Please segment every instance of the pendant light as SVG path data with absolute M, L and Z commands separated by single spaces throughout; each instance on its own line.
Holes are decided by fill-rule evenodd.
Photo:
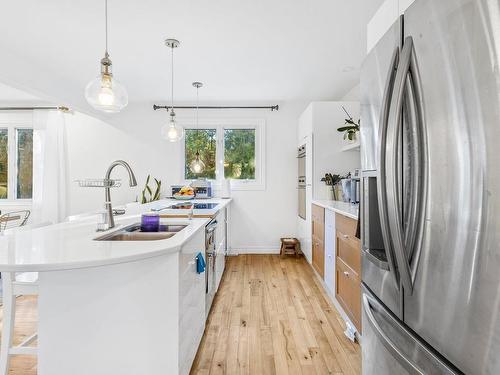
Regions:
M 175 48 L 179 47 L 180 43 L 177 39 L 167 39 L 164 44 L 171 49 L 171 99 L 170 118 L 168 123 L 163 125 L 161 131 L 162 137 L 167 140 L 171 142 L 176 142 L 181 140 L 184 136 L 184 129 L 181 125 L 177 123 L 176 119 L 176 115 L 174 109 L 174 70 L 173 57 Z
M 85 89 L 85 97 L 88 103 L 94 108 L 103 112 L 116 113 L 125 107 L 128 103 L 128 95 L 125 87 L 118 82 L 113 76 L 112 71 L 112 62 L 109 56 L 108 49 L 108 31 L 107 0 L 105 0 L 105 53 L 100 62 L 101 67 L 101 71 L 100 75 L 90 82 L 87 85 Z
M 190 168 L 191 172 L 195 174 L 199 174 L 202 173 L 205 169 L 205 163 L 200 159 L 200 155 L 199 150 L 197 150 L 195 155 L 195 159 L 190 163 Z M 203 86 L 204 85 L 200 82 L 193 82 L 192 84 L 196 89 L 197 94 L 196 115 L 196 135 L 198 139 L 199 133 L 199 115 L 198 117 L 199 109 L 199 88 Z

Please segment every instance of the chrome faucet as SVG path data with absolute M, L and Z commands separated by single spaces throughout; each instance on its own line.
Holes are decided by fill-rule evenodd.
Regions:
M 110 190 L 110 186 L 109 182 L 111 173 L 114 168 L 119 165 L 123 166 L 127 170 L 129 177 L 129 186 L 132 187 L 137 186 L 137 182 L 134 174 L 129 164 L 122 160 L 115 160 L 109 167 L 106 173 L 105 178 L 105 207 L 106 211 L 103 218 L 104 223 L 100 230 L 105 230 L 113 228 L 115 225 L 113 215 L 113 210 L 111 200 Z

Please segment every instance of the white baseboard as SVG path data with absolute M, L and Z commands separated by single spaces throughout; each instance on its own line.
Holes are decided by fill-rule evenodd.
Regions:
M 228 251 L 228 255 L 232 256 L 242 254 L 279 254 L 280 252 L 280 247 L 278 246 L 240 246 L 236 247 L 233 247 Z

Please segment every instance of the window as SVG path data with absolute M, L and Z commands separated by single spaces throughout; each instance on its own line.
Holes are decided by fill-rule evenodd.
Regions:
M 9 162 L 8 153 L 8 129 L 0 129 L 0 199 L 7 199 L 8 195 L 8 166 Z
M 229 179 L 255 179 L 255 129 L 224 129 L 224 178 Z
M 33 166 L 33 129 L 17 129 L 17 184 L 16 195 L 17 199 L 32 199 Z
M 33 175 L 33 132 L 31 119 L 31 115 L 22 115 L 10 114 L 0 116 L 0 200 L 7 201 L 32 199 Z
M 204 121 L 200 120 L 200 127 L 198 131 L 190 124 L 183 124 L 186 129 L 183 152 L 183 174 L 182 178 L 185 182 L 196 179 L 205 178 L 213 181 L 216 186 L 224 179 L 232 179 L 232 188 L 236 190 L 261 190 L 265 189 L 264 172 L 264 139 L 265 121 L 258 119 L 241 119 L 237 120 L 225 119 L 220 120 L 206 119 Z M 190 163 L 195 159 L 197 150 L 205 166 L 205 170 L 200 174 L 193 173 L 190 169 Z
M 186 129 L 185 138 L 185 160 L 187 161 L 185 164 L 185 179 L 189 180 L 201 178 L 212 179 L 216 179 L 216 148 L 217 144 L 216 139 L 216 129 Z M 198 174 L 193 173 L 190 169 L 190 161 L 194 160 L 196 156 L 196 152 L 199 152 L 200 158 L 206 166 L 202 173 Z

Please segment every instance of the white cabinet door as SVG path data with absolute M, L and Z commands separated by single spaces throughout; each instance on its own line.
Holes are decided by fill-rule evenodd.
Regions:
M 216 281 L 216 291 L 218 290 L 219 286 L 225 267 L 225 260 L 226 238 L 225 213 L 225 209 L 217 213 L 216 219 L 218 222 L 216 232 L 216 275 L 215 273 Z
M 324 280 L 327 287 L 332 295 L 335 295 L 335 255 L 336 251 L 335 249 L 336 245 L 335 226 L 335 212 L 327 209 L 325 212 L 325 237 L 324 241 L 325 247 L 325 269 Z
M 197 274 L 196 255 L 201 252 L 204 256 L 204 231 L 200 230 L 190 241 L 183 246 L 179 254 L 179 358 L 179 367 L 181 375 L 187 375 L 190 369 L 202 337 L 205 325 L 205 273 Z

